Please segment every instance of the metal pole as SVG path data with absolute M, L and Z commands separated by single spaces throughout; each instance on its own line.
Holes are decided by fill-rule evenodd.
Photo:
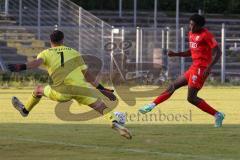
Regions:
M 58 0 L 58 26 L 61 26 L 61 1 L 63 0 Z
M 222 51 L 221 64 L 221 83 L 225 83 L 225 60 L 226 58 L 225 55 L 226 57 L 225 53 L 226 55 L 225 50 L 226 50 L 225 45 L 225 25 L 223 22 L 222 26 L 221 35 L 221 47 Z
M 8 16 L 9 8 L 9 1 L 7 0 L 5 0 L 5 16 Z
M 136 27 L 137 17 L 137 0 L 134 0 L 134 27 Z
M 110 53 L 111 58 L 110 56 L 111 60 L 110 58 L 110 75 L 114 74 L 113 73 L 113 64 L 114 66 L 113 61 L 113 56 L 114 50 L 112 49 Z M 112 26 L 111 35 L 111 44 L 114 44 L 114 26 Z
M 124 45 L 125 35 L 125 30 L 123 26 L 121 30 L 122 34 L 122 46 L 121 50 L 122 54 L 122 59 L 121 68 L 123 71 L 124 67 L 124 60 L 125 56 L 124 47 L 123 43 Z
M 38 15 L 37 19 L 38 25 L 38 39 L 42 38 L 41 37 L 41 28 L 40 30 L 41 24 L 41 20 L 40 22 L 41 18 L 41 0 L 38 0 Z
M 178 44 L 179 40 L 179 0 L 176 0 L 176 52 L 180 51 L 179 50 L 179 45 L 178 47 L 179 42 Z
M 165 49 L 165 32 L 163 28 L 162 31 L 162 49 Z
M 234 48 L 237 48 L 237 42 L 234 42 Z
M 161 58 L 163 62 L 162 65 L 164 66 L 166 64 L 165 61 L 166 60 L 165 55 L 165 50 L 166 52 L 165 47 L 165 32 L 163 28 L 162 30 L 162 44 L 161 42 L 162 48 L 162 58 Z
M 166 27 L 166 49 L 169 50 L 169 46 L 170 38 L 169 40 L 170 36 L 170 28 L 168 27 Z
M 81 17 L 82 13 L 82 9 L 83 8 L 79 7 L 79 13 L 78 17 L 79 15 L 78 19 L 79 18 L 78 22 L 79 32 L 79 39 L 78 50 L 80 53 L 81 49 L 81 42 L 82 38 L 81 40 L 81 35 L 82 31 L 81 33 L 82 18 Z
M 154 3 L 154 47 L 156 47 L 157 35 L 157 0 L 155 0 Z
M 198 14 L 201 15 L 202 15 L 202 10 L 200 9 L 198 9 Z
M 119 17 L 122 17 L 122 0 L 119 0 Z
M 104 23 L 105 22 L 101 21 L 101 59 L 103 63 L 103 67 L 104 65 Z
M 139 55 L 141 56 L 139 58 L 141 59 L 139 60 L 140 62 L 140 69 L 142 72 L 142 65 L 143 61 L 142 48 L 143 48 L 142 41 L 143 41 L 142 37 L 143 33 L 142 28 L 140 28 L 140 36 L 139 34 L 140 38 L 139 46 L 140 48 L 139 47 L 140 53 Z
M 157 7 L 158 3 L 157 5 L 157 0 L 155 0 L 154 3 L 154 28 L 157 28 Z
M 167 31 L 166 36 L 166 50 L 168 53 L 169 48 L 170 36 L 170 28 L 168 27 L 165 29 L 167 30 L 166 33 Z M 170 76 L 169 75 L 169 59 L 167 55 L 166 57 L 166 77 Z
M 23 25 L 22 24 L 22 0 L 19 0 L 19 26 Z
M 181 27 L 181 51 L 184 52 L 185 50 L 185 31 L 183 27 Z M 181 57 L 181 74 L 183 74 L 185 70 L 185 58 L 183 57 Z
M 139 61 L 139 27 L 137 27 L 136 30 L 136 73 L 137 77 L 138 75 L 139 66 L 138 68 Z

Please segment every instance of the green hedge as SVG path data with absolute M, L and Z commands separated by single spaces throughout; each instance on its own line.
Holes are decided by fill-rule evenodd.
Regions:
M 0 86 L 10 86 L 21 87 L 34 86 L 38 84 L 46 84 L 51 82 L 51 80 L 47 73 L 43 71 L 38 71 L 36 72 L 32 71 L 29 72 L 11 73 L 10 72 L 2 73 L 0 76 Z

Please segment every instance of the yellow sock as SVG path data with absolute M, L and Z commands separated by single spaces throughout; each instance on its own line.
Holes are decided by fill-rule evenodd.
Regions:
M 105 119 L 111 122 L 115 121 L 119 122 L 120 120 L 118 116 L 117 117 L 113 111 L 108 111 L 110 112 L 104 112 L 107 114 L 104 114 L 104 119 Z M 104 109 L 104 111 L 105 111 L 105 110 Z
M 114 111 L 108 111 L 111 109 L 107 108 L 103 111 L 104 115 L 103 113 L 104 120 L 105 119 L 112 122 L 113 120 L 114 118 L 115 120 L 115 116 L 113 112 Z
M 35 105 L 38 104 L 41 98 L 37 97 L 33 94 L 32 95 L 28 100 L 25 106 L 25 109 L 30 112 Z

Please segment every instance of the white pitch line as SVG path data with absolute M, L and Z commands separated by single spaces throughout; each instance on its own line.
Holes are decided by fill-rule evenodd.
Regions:
M 152 151 L 134 148 L 128 148 L 114 147 L 110 147 L 93 145 L 89 145 L 79 144 L 69 143 L 58 141 L 54 141 L 31 139 L 27 138 L 9 137 L 0 137 L 0 139 L 6 140 L 6 139 L 19 141 L 26 142 L 39 143 L 48 144 L 61 145 L 71 147 L 76 147 L 94 149 L 99 149 L 102 151 L 103 149 L 112 151 L 121 152 L 137 153 L 146 154 L 158 155 L 168 157 L 181 158 L 179 157 L 192 158 L 196 158 L 200 160 L 204 159 L 205 160 L 236 160 L 238 159 L 227 158 L 213 157 L 198 155 L 194 155 L 178 153 L 171 153 L 156 151 Z

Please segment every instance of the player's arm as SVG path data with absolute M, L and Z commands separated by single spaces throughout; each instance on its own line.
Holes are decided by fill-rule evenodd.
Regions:
M 213 49 L 212 47 L 212 52 L 213 58 L 212 62 L 208 65 L 204 73 L 205 76 L 209 75 L 210 72 L 212 68 L 217 62 L 220 58 L 222 54 L 221 50 L 217 44 Z
M 214 37 L 212 33 L 208 32 L 207 32 L 204 38 L 209 47 L 212 49 L 213 60 L 212 61 L 207 67 L 204 73 L 204 76 L 210 75 L 209 74 L 212 68 L 220 58 L 222 54 L 221 49 L 219 47 L 217 42 Z
M 212 53 L 214 56 L 213 55 L 213 60 L 208 67 L 211 68 L 215 65 L 220 58 L 222 54 L 221 49 L 220 50 L 219 46 L 217 46 L 212 49 Z
M 91 74 L 89 70 L 85 69 L 86 70 L 82 70 L 82 72 L 87 82 L 88 81 L 90 83 L 104 95 L 110 99 L 111 101 L 115 101 L 116 100 L 116 96 L 113 94 L 114 90 L 109 89 L 105 88 L 105 87 L 95 80 L 94 76 Z
M 26 63 L 27 69 L 32 69 L 37 68 L 43 64 L 43 59 L 40 58 L 33 61 L 29 62 Z
M 183 52 L 179 52 L 177 53 L 170 50 L 169 52 L 168 50 L 168 56 L 171 57 L 187 57 L 191 56 L 191 54 L 190 50 L 185 51 Z
M 24 64 L 25 63 L 21 64 L 10 64 L 8 65 L 8 69 L 12 72 L 19 72 L 24 70 L 38 68 L 43 62 L 44 61 L 40 58 L 35 60 L 34 60 L 30 62 L 28 62 Z

